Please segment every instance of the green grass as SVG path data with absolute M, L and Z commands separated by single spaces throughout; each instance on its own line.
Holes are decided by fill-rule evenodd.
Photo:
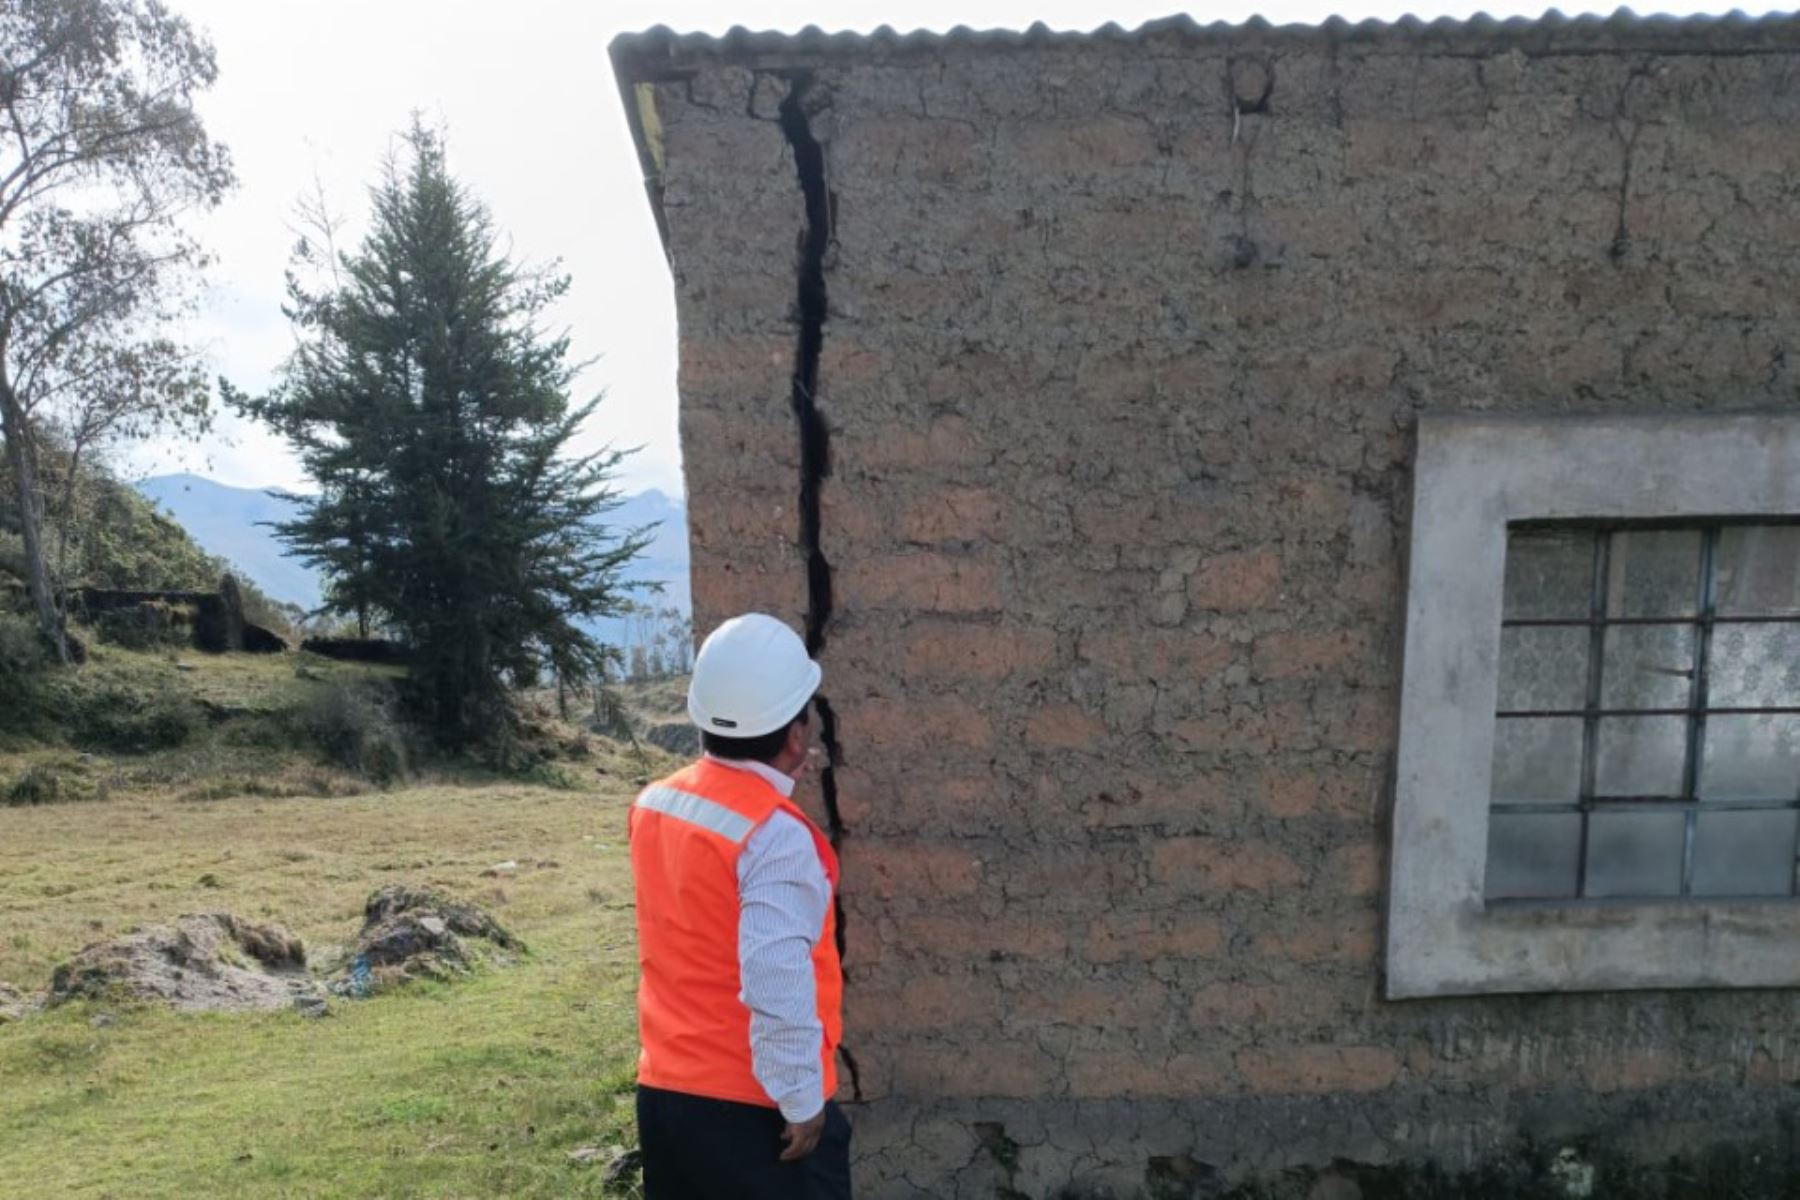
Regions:
M 308 654 L 260 655 L 214 655 L 187 649 L 134 650 L 98 641 L 89 629 L 76 630 L 88 647 L 90 659 L 78 672 L 51 672 L 38 681 L 33 702 L 20 711 L 0 703 L 7 719 L 0 727 L 0 751 L 22 752 L 74 738 L 68 723 L 105 694 L 123 692 L 151 695 L 166 691 L 178 692 L 203 708 L 212 718 L 266 716 L 290 712 L 318 691 L 335 684 L 370 677 L 399 678 L 397 669 L 339 662 Z
M 80 756 L 68 746 L 17 745 L 0 756 L 0 783 L 41 762 L 78 779 L 90 800 L 0 809 L 0 980 L 34 992 L 79 947 L 182 912 L 222 910 L 284 925 L 303 938 L 313 962 L 332 961 L 356 935 L 363 899 L 385 882 L 423 883 L 483 904 L 530 947 L 520 960 L 451 984 L 413 986 L 363 1001 L 334 1002 L 331 1017 L 309 1021 L 293 1013 L 192 1015 L 135 1005 L 72 1004 L 0 1026 L 0 1196 L 599 1196 L 602 1168 L 568 1162 L 577 1145 L 631 1145 L 635 965 L 624 819 L 636 779 L 667 765 L 597 741 L 589 757 L 560 762 L 555 787 L 442 768 L 382 792 L 293 748 L 234 741 L 253 716 L 213 725 L 196 743 L 144 756 Z M 292 660 L 233 657 L 201 663 L 193 690 L 249 710 L 278 711 L 306 694 Z M 114 652 L 140 681 L 174 668 L 151 657 Z M 515 860 L 517 875 L 485 878 L 487 867 Z
M 336 1003 L 332 1017 L 311 1021 L 289 1013 L 190 1015 L 143 1007 L 114 1007 L 115 1024 L 93 1027 L 94 1005 L 72 1004 L 0 1029 L 0 1195 L 599 1195 L 599 1169 L 568 1164 L 566 1152 L 581 1144 L 628 1143 L 634 1046 L 633 955 L 621 794 L 437 786 L 349 798 L 217 801 L 204 806 L 159 799 L 0 811 L 0 977 L 33 988 L 79 943 L 145 920 L 216 907 L 287 923 L 317 953 L 354 935 L 362 897 L 385 880 L 418 879 L 485 903 L 531 946 L 522 960 L 454 984 L 415 987 L 365 1001 Z M 508 857 L 522 863 L 518 877 L 495 882 L 479 871 Z

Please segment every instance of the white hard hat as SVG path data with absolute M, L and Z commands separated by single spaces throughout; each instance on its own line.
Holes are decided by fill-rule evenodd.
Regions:
M 800 637 L 782 621 L 761 613 L 747 613 L 724 622 L 706 638 L 696 658 L 688 692 L 688 712 L 694 724 L 704 731 L 731 738 L 752 738 L 777 731 L 802 712 L 821 682 L 822 669 L 810 658 Z

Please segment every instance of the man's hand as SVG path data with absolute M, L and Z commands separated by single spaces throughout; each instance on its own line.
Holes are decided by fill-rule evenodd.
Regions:
M 779 1156 L 780 1161 L 787 1162 L 799 1161 L 813 1152 L 819 1142 L 826 1119 L 826 1110 L 822 1107 L 818 1114 L 809 1120 L 801 1123 L 788 1122 L 781 1136 L 787 1146 Z

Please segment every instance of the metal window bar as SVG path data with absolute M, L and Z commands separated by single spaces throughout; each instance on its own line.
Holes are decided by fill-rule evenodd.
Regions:
M 1697 713 L 1714 716 L 1800 715 L 1800 706 L 1700 707 L 1684 706 L 1680 707 L 1640 708 L 1594 708 L 1523 710 L 1500 710 L 1496 716 L 1505 719 L 1565 717 L 1624 717 L 1689 716 Z
M 1687 719 L 1687 741 L 1683 769 L 1683 797 L 1691 801 L 1697 798 L 1700 766 L 1704 745 L 1708 691 L 1708 670 L 1715 592 L 1713 580 L 1719 530 L 1714 526 L 1703 530 L 1701 537 L 1697 607 L 1700 627 L 1695 639 L 1693 672 L 1690 678 L 1689 715 Z M 1684 815 L 1682 862 L 1679 895 L 1692 895 L 1693 863 L 1698 810 L 1690 804 Z
M 1693 617 L 1589 617 L 1585 618 L 1510 618 L 1502 621 L 1502 627 L 1582 627 L 1598 624 L 1609 626 L 1688 626 L 1696 623 Z M 1787 615 L 1749 615 L 1713 616 L 1713 622 L 1718 625 L 1739 624 L 1789 624 L 1800 622 L 1800 614 Z
M 1578 813 L 1580 818 L 1575 899 L 1587 900 L 1587 877 L 1590 817 L 1594 812 L 1679 811 L 1685 815 L 1679 895 L 1690 898 L 1698 812 L 1777 811 L 1800 809 L 1800 794 L 1779 799 L 1700 800 L 1699 790 L 1707 717 L 1718 715 L 1800 715 L 1800 706 L 1711 707 L 1708 702 L 1708 674 L 1715 626 L 1733 624 L 1800 624 L 1800 615 L 1717 615 L 1717 554 L 1722 531 L 1728 525 L 1776 525 L 1796 523 L 1790 520 L 1771 519 L 1705 523 L 1633 522 L 1586 526 L 1595 532 L 1589 615 L 1584 618 L 1503 618 L 1502 627 L 1585 627 L 1591 630 L 1585 702 L 1580 709 L 1500 710 L 1497 719 L 1548 717 L 1581 718 L 1583 723 L 1580 784 L 1576 802 L 1490 802 L 1490 811 L 1513 813 Z M 1696 530 L 1701 533 L 1697 613 L 1691 617 L 1612 617 L 1608 615 L 1612 537 L 1621 530 Z M 1694 626 L 1696 635 L 1688 706 L 1628 709 L 1602 707 L 1605 633 L 1610 626 Z M 1613 716 L 1680 716 L 1686 718 L 1682 792 L 1675 796 L 1622 796 L 1597 793 L 1596 766 L 1599 719 Z M 1793 856 L 1800 865 L 1799 830 Z M 1535 522 L 1514 529 L 1548 528 Z M 1796 895 L 1791 881 L 1789 899 Z
M 1596 775 L 1599 711 L 1603 690 L 1602 669 L 1610 571 L 1611 537 L 1610 533 L 1598 533 L 1595 538 L 1590 594 L 1590 630 L 1582 738 L 1581 764 L 1578 795 L 1579 810 L 1577 871 L 1575 885 L 1575 898 L 1585 897 L 1588 889 L 1587 873 L 1589 857 L 1591 812 L 1589 804 L 1596 791 Z
M 1648 810 L 1673 811 L 1688 808 L 1709 812 L 1748 811 L 1787 811 L 1798 807 L 1792 798 L 1753 798 L 1708 800 L 1671 796 L 1648 795 L 1642 796 L 1607 795 L 1593 797 L 1585 803 L 1587 811 L 1631 812 Z M 1492 803 L 1489 811 L 1508 813 L 1574 813 L 1581 810 L 1580 804 L 1563 801 L 1501 801 Z

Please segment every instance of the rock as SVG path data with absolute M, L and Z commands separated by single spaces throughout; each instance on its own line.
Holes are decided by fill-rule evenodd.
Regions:
M 570 1151 L 567 1156 L 570 1162 L 579 1165 L 593 1165 L 604 1161 L 607 1165 L 601 1181 L 601 1191 L 607 1193 L 628 1183 L 636 1178 L 642 1169 L 641 1151 L 637 1149 L 623 1149 L 612 1146 L 583 1146 Z
M 215 652 L 243 651 L 244 647 L 244 626 L 245 620 L 241 590 L 234 576 L 226 572 L 219 581 L 216 604 L 200 607 L 195 624 L 195 641 L 199 648 Z
M 1322 1176 L 1316 1181 L 1308 1194 L 1307 1200 L 1362 1200 L 1362 1190 L 1355 1180 L 1346 1176 L 1334 1173 Z
M 1578 1151 L 1571 1147 L 1560 1149 L 1550 1168 L 1551 1181 L 1559 1194 L 1572 1200 L 1584 1200 L 1594 1194 L 1596 1170 L 1594 1165 L 1583 1160 Z
M 292 1006 L 298 1015 L 307 1018 L 321 1018 L 330 1015 L 328 1000 L 321 994 L 302 994 L 294 997 Z
M 90 945 L 54 971 L 48 1001 L 53 1006 L 74 999 L 122 995 L 166 1004 L 187 1011 L 275 1010 L 289 1006 L 297 994 L 312 991 L 303 944 L 280 926 L 250 922 L 225 912 L 184 915 L 171 925 L 149 925 L 114 941 Z
M 635 1148 L 619 1153 L 609 1165 L 602 1179 L 602 1190 L 609 1191 L 621 1187 L 641 1173 L 642 1167 L 642 1157 L 641 1150 Z
M 19 1020 L 37 1010 L 40 1004 L 9 984 L 0 981 L 0 1025 Z
M 380 638 L 363 639 L 347 638 L 307 638 L 301 644 L 302 651 L 337 660 L 397 665 L 408 665 L 411 657 L 410 648 L 400 643 Z
M 468 972 L 478 954 L 469 941 L 478 940 L 509 951 L 522 948 L 518 941 L 481 909 L 426 889 L 391 884 L 375 892 L 365 905 L 364 923 L 345 975 L 331 986 L 340 993 L 359 996 L 415 978 L 447 979 Z
M 699 730 L 687 721 L 668 721 L 651 725 L 645 732 L 644 739 L 653 745 L 679 756 L 691 756 L 699 753 L 700 746 Z
M 278 634 L 268 628 L 246 621 L 243 627 L 243 648 L 246 652 L 265 654 L 285 653 L 291 649 L 287 641 Z

